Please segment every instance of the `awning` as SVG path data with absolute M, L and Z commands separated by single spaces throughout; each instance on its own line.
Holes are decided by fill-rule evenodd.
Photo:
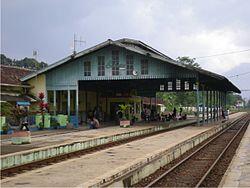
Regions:
M 30 102 L 23 101 L 19 101 L 18 103 L 17 101 L 17 105 L 22 106 L 30 106 Z
M 34 98 L 36 97 L 31 97 L 26 95 L 22 96 L 14 96 L 6 94 L 2 94 L 0 95 L 0 99 L 1 101 L 12 102 L 35 102 L 38 101 Z

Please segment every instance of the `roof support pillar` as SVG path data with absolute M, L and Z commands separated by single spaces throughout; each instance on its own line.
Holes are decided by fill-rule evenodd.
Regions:
M 215 121 L 217 121 L 217 91 L 215 91 Z
M 85 90 L 85 103 L 86 117 L 86 123 L 88 119 L 88 112 L 87 105 L 88 107 L 87 103 L 88 99 L 87 101 L 87 90 Z
M 205 94 L 204 89 L 204 85 L 202 85 L 202 121 L 204 125 L 205 123 L 205 99 L 204 101 L 205 95 L 204 97 Z
M 216 112 L 215 110 L 216 114 L 215 113 L 216 117 L 216 121 L 218 121 L 218 110 L 219 112 L 218 107 L 218 98 L 219 100 L 218 96 L 218 92 L 217 90 L 215 95 L 216 97 Z
M 225 91 L 223 94 L 223 104 L 226 111 L 227 106 L 226 108 L 226 98 L 227 96 Z
M 222 108 L 222 94 L 220 90 L 219 95 L 219 102 L 220 100 L 219 105 L 220 106 L 219 113 L 219 118 L 221 118 L 221 116 L 222 112 L 221 114 Z
M 75 112 L 76 110 L 75 116 L 76 114 L 77 123 L 76 128 L 78 128 L 79 124 L 79 91 L 78 82 L 77 80 L 76 94 L 75 98 L 76 96 L 76 98 L 75 102 L 76 101 L 75 109 L 76 107 Z
M 227 108 L 227 92 L 225 92 L 225 108 Z
M 200 124 L 199 119 L 199 113 L 200 115 L 199 110 L 199 82 L 197 77 L 196 88 L 196 103 L 197 107 L 196 105 L 197 111 L 197 125 L 199 125 Z
M 216 115 L 217 117 L 217 121 L 219 121 L 219 110 L 220 112 L 219 103 L 220 103 L 219 100 L 219 91 L 216 92 L 217 100 L 216 113 L 217 111 Z
M 213 91 L 213 121 L 215 121 L 215 114 L 216 116 L 215 109 L 215 99 L 216 101 L 215 95 L 215 91 Z
M 206 121 L 208 124 L 209 120 L 209 92 L 210 91 L 206 90 Z
M 54 111 L 54 115 L 56 115 L 56 101 L 57 103 L 56 96 L 56 90 L 53 90 L 53 101 Z
M 68 88 L 67 93 L 67 113 L 69 117 L 70 115 L 70 91 Z
M 213 113 L 212 108 L 212 96 L 213 92 L 211 90 L 209 91 L 210 97 L 210 120 L 212 123 L 212 111 Z

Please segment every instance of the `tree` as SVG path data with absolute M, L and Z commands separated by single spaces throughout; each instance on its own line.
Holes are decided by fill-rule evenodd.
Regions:
M 1 63 L 2 65 L 15 66 L 29 69 L 34 70 L 38 70 L 48 66 L 49 65 L 43 62 L 39 62 L 35 59 L 33 58 L 29 58 L 25 57 L 24 59 L 18 60 L 13 59 L 13 60 L 7 57 L 3 54 L 1 54 Z
M 232 93 L 228 93 L 227 96 L 227 105 L 230 106 L 235 106 L 237 103 L 237 101 L 244 101 L 242 98 L 242 96 L 237 94 Z
M 179 57 L 178 56 L 177 61 L 185 65 L 192 67 L 201 68 L 201 66 L 196 62 L 195 61 L 196 59 L 195 58 L 191 58 L 187 56 L 182 56 L 184 57 Z
M 246 104 L 246 107 L 249 108 L 250 108 L 250 99 L 249 99 Z

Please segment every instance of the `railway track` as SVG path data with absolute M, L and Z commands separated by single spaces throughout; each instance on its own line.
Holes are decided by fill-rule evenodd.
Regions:
M 142 181 L 133 186 L 138 187 L 215 187 L 219 185 L 221 179 L 234 155 L 237 148 L 240 142 L 249 123 L 250 119 L 250 115 L 248 114 L 232 124 L 232 125 L 215 136 L 208 141 L 206 141 L 200 145 L 182 159 L 178 161 L 172 165 L 168 165 L 164 171 L 160 170 L 156 172 L 149 177 L 146 178 L 146 181 Z
M 117 146 L 148 137 L 160 134 L 176 129 L 182 128 L 186 126 L 196 125 L 196 123 L 189 124 L 176 127 L 170 127 L 172 128 L 162 130 L 144 135 L 136 136 L 131 138 L 125 139 L 119 141 L 111 142 L 97 146 L 90 148 L 65 154 L 63 155 L 57 156 L 43 160 L 38 161 L 10 168 L 1 170 L 1 179 L 14 176 L 17 174 L 24 173 L 24 172 L 40 168 L 45 166 L 52 165 L 59 162 L 74 158 L 80 157 L 85 155 L 88 154 L 96 152 L 109 148 Z

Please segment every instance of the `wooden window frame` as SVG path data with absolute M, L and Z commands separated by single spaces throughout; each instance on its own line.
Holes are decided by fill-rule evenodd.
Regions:
M 91 76 L 91 62 L 89 61 L 85 61 L 84 64 L 84 76 Z
M 141 62 L 141 75 L 148 75 L 149 73 L 149 63 L 148 59 L 142 59 Z
M 119 51 L 117 50 L 112 50 L 112 75 L 114 76 L 118 76 L 119 74 Z
M 126 58 L 126 69 L 127 75 L 133 75 L 134 65 L 134 56 L 132 55 L 127 55 Z
M 98 76 L 105 76 L 105 56 L 98 56 Z

